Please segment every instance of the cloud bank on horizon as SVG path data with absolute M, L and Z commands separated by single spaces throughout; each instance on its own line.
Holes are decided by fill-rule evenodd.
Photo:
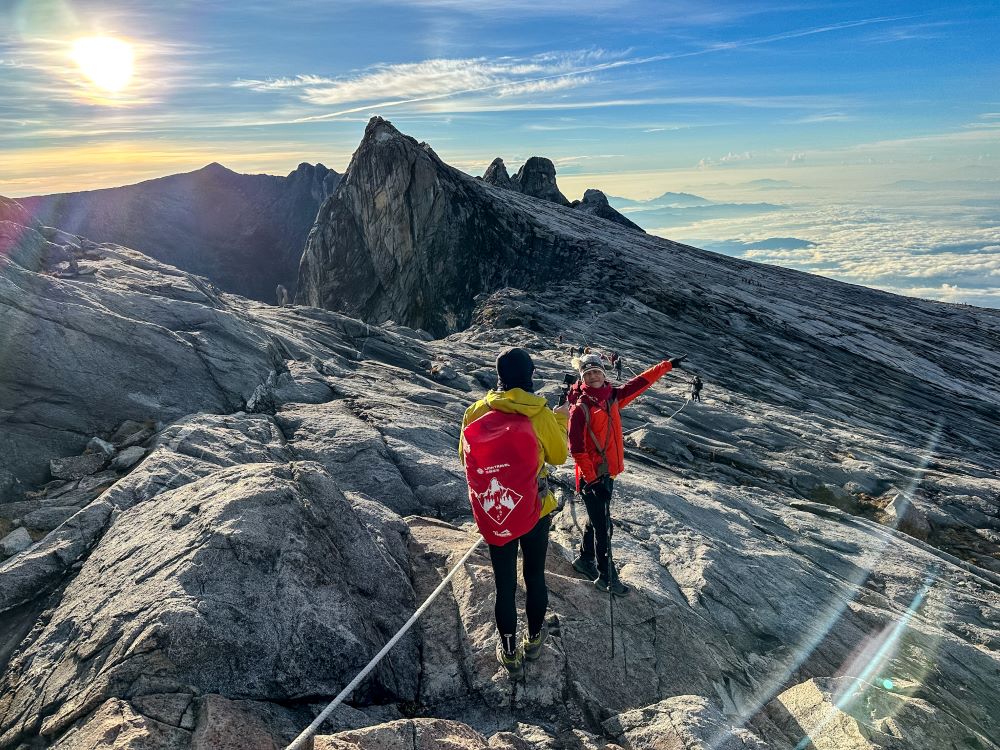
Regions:
M 1000 5 L 983 0 L 952 8 L 925 0 L 824 5 L 720 2 L 708 8 L 682 1 L 599 0 L 592 3 L 465 0 L 349 0 L 335 4 L 313 0 L 251 0 L 233 7 L 186 0 L 156 8 L 136 0 L 21 0 L 0 9 L 0 132 L 6 157 L 0 164 L 0 194 L 16 196 L 125 184 L 218 161 L 238 171 L 286 173 L 304 159 L 344 170 L 369 115 L 380 114 L 433 147 L 448 162 L 477 175 L 498 154 L 514 166 L 534 153 L 551 157 L 571 198 L 590 186 L 631 198 L 649 198 L 669 190 L 697 192 L 718 202 L 781 203 L 783 210 L 706 218 L 671 217 L 657 232 L 750 257 L 920 296 L 1000 306 L 1000 220 L 994 207 L 1000 195 L 1000 105 L 995 86 L 1000 68 L 994 41 L 1000 34 Z M 71 57 L 76 41 L 97 36 L 130 43 L 135 68 L 121 91 L 96 91 Z M 750 245 L 785 235 L 813 245 L 795 248 Z

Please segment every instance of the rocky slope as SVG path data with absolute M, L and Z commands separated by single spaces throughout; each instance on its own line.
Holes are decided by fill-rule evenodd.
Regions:
M 214 162 L 199 170 L 116 188 L 24 198 L 19 200 L 41 223 L 98 241 L 114 243 L 136 249 L 156 259 L 210 279 L 226 291 L 273 303 L 278 283 L 293 291 L 301 252 L 320 205 L 334 190 L 341 176 L 324 166 L 304 163 L 286 177 L 238 174 Z
M 414 629 L 319 732 L 316 748 L 808 748 L 997 748 L 1000 734 L 1000 465 L 993 407 L 1000 389 L 1000 315 L 993 311 L 911 300 L 686 248 L 529 196 L 483 186 L 484 192 L 447 194 L 449 216 L 491 213 L 541 232 L 572 261 L 575 273 L 536 290 L 483 286 L 466 329 L 437 340 L 404 325 L 377 325 L 313 307 L 274 308 L 220 293 L 199 279 L 120 247 L 94 243 L 31 224 L 15 204 L 0 204 L 0 317 L 18 320 L 17 336 L 1 333 L 0 386 L 0 430 L 26 467 L 6 484 L 18 500 L 0 504 L 0 524 L 28 544 L 0 565 L 0 748 L 276 748 L 288 743 L 389 638 L 474 541 L 456 448 L 461 411 L 491 383 L 496 350 L 515 343 L 533 352 L 542 393 L 554 398 L 569 360 L 565 344 L 617 349 L 629 372 L 687 350 L 692 369 L 669 375 L 626 411 L 628 469 L 616 486 L 615 556 L 634 594 L 615 603 L 613 654 L 609 602 L 569 566 L 586 512 L 569 494 L 570 470 L 556 473 L 566 505 L 556 518 L 548 564 L 554 636 L 523 682 L 513 686 L 493 658 L 492 586 L 488 555 L 476 552 Z M 354 175 L 400 179 L 387 165 L 403 165 L 418 193 L 446 174 L 428 150 L 375 122 L 368 129 L 381 150 L 356 154 Z M 107 377 L 88 354 L 110 338 L 135 344 L 130 385 L 96 404 L 80 389 Z M 381 250 L 401 256 L 438 247 L 417 222 L 415 234 L 383 235 Z M 388 274 L 367 301 L 380 315 L 415 280 Z M 413 204 L 378 204 L 351 204 L 359 217 L 410 216 Z M 704 404 L 685 400 L 691 370 L 705 379 Z M 185 414 L 173 384 L 187 380 L 194 395 Z M 60 279 L 67 252 L 77 260 L 82 275 Z M 452 307 L 445 278 L 424 282 Z M 371 242 L 377 228 L 357 225 L 358 236 Z

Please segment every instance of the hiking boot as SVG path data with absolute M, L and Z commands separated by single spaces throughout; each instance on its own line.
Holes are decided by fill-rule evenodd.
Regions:
M 529 638 L 528 633 L 524 634 L 523 647 L 524 658 L 529 661 L 535 661 L 540 657 L 542 648 L 548 637 L 548 627 L 544 622 L 538 634 L 535 638 Z
M 596 588 L 601 591 L 607 593 L 609 592 L 615 596 L 622 597 L 628 595 L 630 589 L 618 579 L 617 575 L 614 576 L 613 581 L 609 582 L 609 578 L 602 574 L 594 583 Z
M 578 572 L 584 575 L 588 580 L 593 581 L 599 577 L 599 573 L 596 562 L 593 558 L 587 558 L 579 555 L 572 563 L 572 567 Z
M 524 668 L 523 664 L 524 656 L 524 652 L 520 647 L 512 654 L 508 654 L 503 648 L 501 641 L 498 640 L 496 651 L 497 660 L 507 671 L 511 679 L 517 679 L 523 675 Z

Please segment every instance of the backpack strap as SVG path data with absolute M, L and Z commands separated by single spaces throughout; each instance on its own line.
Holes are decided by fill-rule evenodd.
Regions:
M 610 404 L 614 399 L 614 395 L 608 403 L 609 427 L 603 448 L 598 440 L 596 435 L 592 428 L 589 407 L 581 400 L 580 405 L 583 409 L 584 416 L 587 430 L 595 447 L 602 459 L 597 468 L 598 477 L 609 476 L 609 463 L 607 459 L 607 451 L 610 441 Z

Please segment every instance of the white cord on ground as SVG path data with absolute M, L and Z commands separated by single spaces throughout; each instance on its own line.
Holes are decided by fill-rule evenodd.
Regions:
M 636 431 L 652 426 L 656 426 L 651 423 L 646 423 L 622 433 L 624 436 Z M 682 411 L 691 402 L 690 400 L 686 400 L 681 407 L 668 417 L 665 421 L 669 421 Z
M 299 736 L 287 746 L 286 750 L 302 750 L 307 742 L 334 710 L 357 686 L 374 668 L 426 610 L 434 600 L 438 596 L 458 570 L 479 546 L 483 539 L 480 535 L 476 541 L 456 564 L 438 586 L 402 627 L 386 644 L 366 666 L 334 699 Z

